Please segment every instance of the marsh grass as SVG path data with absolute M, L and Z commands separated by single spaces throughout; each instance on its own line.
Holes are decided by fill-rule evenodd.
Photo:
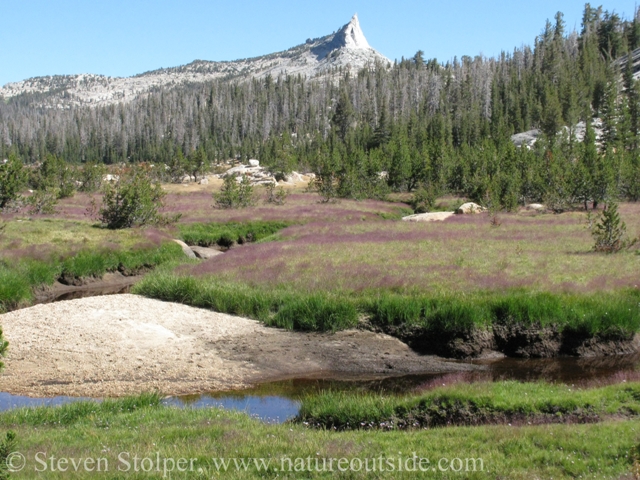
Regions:
M 129 249 L 142 242 L 159 244 L 157 243 L 172 237 L 153 228 L 145 229 L 130 229 L 114 231 L 99 227 L 87 221 L 81 221 L 65 219 L 39 218 L 41 219 L 15 219 L 5 222 L 5 227 L 0 234 L 0 252 L 6 257 L 16 258 L 22 256 L 28 256 L 32 258 L 46 259 L 52 253 L 67 256 L 83 248 L 88 249 L 101 248 L 106 244 L 123 249 Z
M 291 226 L 278 234 L 279 241 L 261 245 L 253 245 L 206 262 L 192 270 L 193 275 L 211 275 L 234 282 L 277 285 L 301 289 L 348 291 L 355 293 L 370 290 L 408 294 L 472 292 L 478 290 L 501 290 L 523 288 L 533 291 L 589 293 L 616 290 L 627 287 L 636 288 L 640 287 L 640 257 L 628 251 L 612 256 L 593 252 L 591 236 L 585 224 L 585 214 L 575 213 L 531 216 L 511 214 L 501 215 L 502 227 L 492 229 L 488 215 L 459 215 L 441 222 L 423 224 L 389 221 L 353 221 L 317 222 Z M 640 231 L 640 205 L 625 205 L 624 214 L 631 231 Z
M 166 272 L 150 274 L 134 287 L 134 292 L 150 297 L 206 308 L 225 313 L 247 316 L 277 327 L 298 330 L 334 331 L 356 326 L 361 318 L 374 325 L 417 326 L 428 330 L 463 334 L 477 328 L 488 328 L 495 324 L 534 326 L 554 326 L 561 332 L 565 330 L 590 336 L 601 335 L 610 338 L 627 338 L 640 330 L 640 292 L 630 289 L 598 294 L 532 293 L 523 290 L 481 291 L 463 295 L 426 295 L 418 296 L 370 292 L 358 294 L 274 288 L 222 281 L 213 277 L 194 277 Z
M 313 294 L 284 290 L 267 290 L 239 284 L 230 285 L 226 283 L 219 283 L 212 279 L 208 281 L 193 277 L 177 275 L 164 271 L 147 275 L 140 283 L 133 287 L 132 292 L 167 301 L 182 303 L 196 307 L 207 308 L 220 312 L 253 318 L 261 321 L 268 325 L 289 329 L 309 331 L 325 331 L 338 330 L 356 326 L 358 321 L 358 311 L 355 303 L 343 298 L 323 293 Z
M 21 304 L 24 304 L 32 298 L 32 294 L 30 284 L 25 279 L 20 276 L 16 275 L 14 271 L 4 268 L 0 264 L 0 313 L 2 313 Z
M 37 478 L 63 479 L 71 477 L 80 479 L 145 478 L 162 478 L 163 472 L 117 472 L 117 455 L 124 451 L 142 458 L 195 458 L 198 472 L 170 472 L 166 478 L 230 478 L 237 479 L 278 478 L 416 478 L 417 472 L 374 472 L 362 470 L 358 472 L 319 471 L 277 472 L 283 458 L 315 459 L 344 458 L 408 458 L 415 452 L 435 466 L 440 458 L 483 458 L 483 471 L 454 473 L 437 471 L 427 473 L 432 478 L 507 478 L 517 480 L 536 478 L 570 479 L 579 478 L 627 478 L 633 467 L 632 449 L 637 442 L 640 426 L 637 420 L 615 420 L 591 425 L 565 424 L 561 425 L 457 427 L 404 431 L 359 430 L 339 431 L 312 429 L 298 424 L 268 425 L 253 419 L 243 413 L 226 411 L 216 408 L 180 409 L 154 405 L 157 400 L 144 398 L 116 400 L 109 407 L 94 403 L 28 410 L 23 409 L 0 413 L 0 427 L 16 431 L 16 449 L 25 455 L 28 463 L 23 471 L 13 474 L 11 478 Z M 46 457 L 65 458 L 107 457 L 110 471 L 48 471 L 38 475 L 34 458 L 36 452 L 46 452 Z M 270 472 L 258 471 L 253 465 L 236 470 L 233 466 L 226 472 L 218 472 L 213 458 L 258 458 L 273 459 Z M 627 401 L 624 393 L 620 404 Z
M 480 424 L 496 422 L 593 422 L 606 415 L 635 416 L 640 415 L 640 383 L 626 383 L 591 389 L 581 389 L 560 384 L 538 383 L 508 382 L 459 383 L 453 386 L 438 388 L 423 394 L 396 396 L 366 393 L 326 392 L 304 398 L 296 421 L 303 422 L 322 428 L 343 429 L 378 428 L 387 429 L 431 427 L 459 424 Z
M 328 331 L 353 327 L 363 320 L 375 326 L 416 326 L 427 332 L 462 334 L 500 324 L 528 327 L 551 327 L 561 332 L 591 337 L 599 335 L 608 339 L 627 339 L 640 329 L 640 295 L 637 256 L 628 254 L 615 257 L 591 253 L 589 234 L 582 223 L 584 215 L 572 213 L 564 216 L 531 217 L 505 214 L 501 229 L 494 229 L 484 215 L 461 216 L 438 224 L 412 225 L 401 222 L 379 221 L 320 222 L 291 226 L 277 233 L 279 241 L 246 246 L 191 267 L 181 269 L 180 274 L 147 277 L 134 291 L 144 295 L 254 318 L 271 325 L 291 329 Z M 222 233 L 228 226 L 212 224 L 185 226 L 183 232 L 192 233 L 191 242 L 217 242 L 226 235 L 230 241 L 255 226 L 234 224 L 232 233 Z M 282 224 L 275 223 L 257 223 L 261 234 L 268 235 Z M 575 287 L 566 286 L 570 277 Z M 576 253 L 583 245 L 583 254 Z
M 75 278 L 92 277 L 97 277 L 109 272 L 118 270 L 126 274 L 134 274 L 141 269 L 150 268 L 181 257 L 175 244 L 167 243 L 157 247 L 152 245 L 136 250 L 129 251 L 121 250 L 82 251 L 73 256 L 63 260 L 60 265 L 62 275 L 67 275 Z
M 256 221 L 244 223 L 233 222 L 217 223 L 200 223 L 184 224 L 178 226 L 182 239 L 189 245 L 196 245 L 207 247 L 214 245 L 222 247 L 229 247 L 235 244 L 241 244 L 261 241 L 267 239 L 291 224 L 290 222 L 280 221 Z
M 499 292 L 493 291 L 480 291 L 464 295 L 426 296 L 416 296 L 384 294 L 364 302 L 365 312 L 369 314 L 372 322 L 381 325 L 415 325 L 448 331 L 463 331 L 475 327 L 485 327 L 495 324 L 507 324 L 528 326 L 559 326 L 577 333 L 593 335 L 599 333 L 614 334 L 617 329 L 624 335 L 640 330 L 640 293 L 635 289 L 589 294 L 534 292 L 519 289 Z
M 7 222 L 0 238 L 0 311 L 5 311 L 29 305 L 33 301 L 35 288 L 52 284 L 58 279 L 68 280 L 102 276 L 105 272 L 119 271 L 127 275 L 135 274 L 140 271 L 183 258 L 183 253 L 178 245 L 168 241 L 167 235 L 155 230 L 132 230 L 124 232 L 106 232 L 87 223 L 55 220 L 20 221 Z

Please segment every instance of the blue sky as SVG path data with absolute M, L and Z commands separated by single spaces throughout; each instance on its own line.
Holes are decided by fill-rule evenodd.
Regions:
M 585 1 L 539 0 L 535 2 L 468 0 L 433 1 L 399 0 L 325 0 L 317 2 L 217 0 L 127 0 L 0 0 L 0 85 L 35 76 L 58 74 L 96 73 L 114 76 L 128 76 L 157 68 L 183 65 L 196 59 L 211 60 L 231 60 L 276 52 L 303 43 L 306 39 L 326 35 L 338 29 L 357 12 L 365 35 L 372 46 L 391 59 L 411 56 L 418 50 L 423 50 L 426 57 L 445 61 L 457 56 L 482 54 L 492 56 L 532 42 L 558 10 L 564 13 L 568 29 L 579 28 Z M 614 11 L 629 18 L 634 14 L 635 0 L 613 0 L 602 4 L 605 10 Z

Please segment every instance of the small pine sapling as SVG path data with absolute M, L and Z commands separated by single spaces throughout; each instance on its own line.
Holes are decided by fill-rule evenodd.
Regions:
M 599 218 L 594 222 L 590 216 L 588 220 L 592 235 L 594 237 L 595 243 L 593 248 L 596 252 L 615 253 L 625 249 L 629 249 L 638 243 L 639 238 L 629 239 L 626 233 L 626 224 L 622 221 L 618 212 L 618 206 L 614 201 L 606 205 Z
M 236 177 L 232 176 L 226 177 L 220 192 L 213 194 L 214 204 L 214 208 L 224 209 L 245 208 L 254 204 L 253 195 L 253 188 L 248 177 L 243 175 L 241 182 L 237 182 Z

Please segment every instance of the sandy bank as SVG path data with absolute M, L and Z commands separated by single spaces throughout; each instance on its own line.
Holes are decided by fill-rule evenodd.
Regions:
M 0 376 L 0 391 L 33 396 L 71 395 L 76 396 L 116 396 L 155 390 L 168 394 L 181 394 L 241 388 L 263 381 L 331 372 L 359 375 L 380 375 L 425 372 L 450 372 L 478 368 L 471 365 L 449 362 L 434 356 L 420 355 L 395 338 L 383 334 L 354 330 L 325 334 L 291 332 L 267 327 L 255 321 L 178 304 L 174 304 L 127 294 L 77 299 L 35 306 L 1 315 L 0 322 L 10 346 L 5 369 Z

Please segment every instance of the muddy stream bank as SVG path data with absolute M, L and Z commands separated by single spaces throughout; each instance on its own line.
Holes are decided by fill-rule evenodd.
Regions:
M 55 281 L 53 285 L 42 287 L 35 292 L 34 305 L 51 303 L 60 301 L 99 296 L 129 293 L 132 287 L 143 278 L 144 274 L 132 275 L 124 275 L 119 272 L 112 272 L 104 274 L 101 278 L 84 278 L 77 284 L 68 284 L 62 283 L 59 279 Z

